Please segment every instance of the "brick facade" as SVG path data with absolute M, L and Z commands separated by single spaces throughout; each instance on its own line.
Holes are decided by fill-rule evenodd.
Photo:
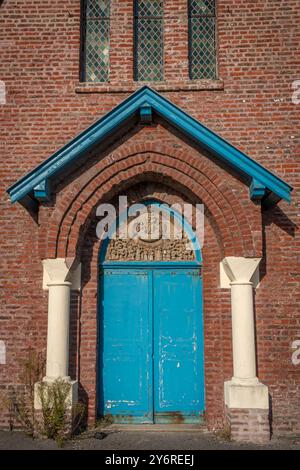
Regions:
M 226 409 L 226 413 L 230 428 L 231 434 L 231 438 L 236 441 L 247 442 L 254 442 L 260 444 L 266 444 L 270 439 L 270 419 L 269 412 L 266 410 L 248 409 L 250 410 L 240 409 Z
M 188 77 L 186 0 L 165 0 L 165 82 L 149 85 L 293 186 L 293 199 L 290 205 L 282 201 L 275 207 L 266 211 L 249 200 L 248 189 L 237 175 L 197 148 L 177 131 L 156 119 L 153 127 L 134 126 L 88 157 L 85 164 L 57 182 L 54 202 L 42 204 L 37 219 L 18 204 L 11 205 L 5 189 L 70 139 L 119 103 L 142 84 L 133 82 L 132 41 L 132 2 L 112 0 L 111 29 L 111 71 L 109 84 L 79 85 L 80 5 L 78 0 L 29 2 L 4 0 L 0 8 L 0 32 L 2 44 L 0 78 L 6 85 L 7 103 L 1 106 L 4 122 L 1 139 L 1 283 L 0 340 L 6 341 L 7 363 L 0 366 L 0 390 L 20 383 L 20 361 L 30 346 L 38 351 L 45 350 L 47 333 L 47 292 L 42 290 L 42 259 L 79 256 L 83 264 L 82 295 L 73 294 L 71 315 L 70 374 L 80 382 L 81 392 L 88 400 L 90 424 L 95 421 L 96 402 L 97 284 L 99 241 L 95 238 L 94 209 L 102 201 L 113 201 L 118 193 L 127 193 L 134 201 L 140 195 L 158 195 L 164 201 L 204 202 L 206 209 L 203 257 L 205 345 L 206 416 L 209 428 L 222 427 L 226 420 L 222 384 L 232 376 L 230 292 L 219 288 L 219 263 L 226 256 L 262 257 L 260 286 L 255 294 L 258 376 L 269 388 L 272 405 L 271 423 L 273 434 L 295 434 L 300 432 L 300 366 L 292 365 L 292 341 L 300 339 L 299 200 L 299 105 L 292 104 L 292 81 L 300 79 L 299 32 L 300 7 L 298 0 L 277 1 L 271 0 L 226 0 L 218 3 L 218 80 L 189 82 Z M 1 426 L 8 426 L 8 414 L 1 412 Z

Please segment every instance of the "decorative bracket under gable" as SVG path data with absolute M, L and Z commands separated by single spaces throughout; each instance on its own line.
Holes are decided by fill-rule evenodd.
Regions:
M 252 179 L 252 180 L 249 191 L 251 200 L 254 201 L 262 200 L 262 199 L 266 194 L 266 186 L 262 183 L 255 179 Z
M 140 106 L 140 117 L 141 123 L 146 124 L 151 124 L 153 120 L 152 109 L 152 107 L 147 103 L 145 103 Z
M 34 198 L 40 201 L 50 201 L 51 199 L 51 192 L 49 180 L 46 179 L 42 181 L 39 184 L 34 187 Z

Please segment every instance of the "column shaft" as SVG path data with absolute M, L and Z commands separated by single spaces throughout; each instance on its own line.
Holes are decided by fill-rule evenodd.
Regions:
M 253 309 L 253 286 L 251 282 L 232 282 L 231 285 L 232 322 L 233 361 L 234 378 L 239 379 L 256 379 L 256 363 L 255 340 L 254 314 Z
M 70 291 L 71 283 L 66 281 L 59 283 L 49 283 L 48 318 L 47 354 L 46 376 L 49 378 L 68 377 L 69 348 L 69 321 L 70 299 Z

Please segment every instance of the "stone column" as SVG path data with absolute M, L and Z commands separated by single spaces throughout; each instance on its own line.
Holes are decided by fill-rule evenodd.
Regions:
M 48 320 L 47 347 L 46 377 L 49 379 L 64 378 L 69 379 L 68 375 L 69 359 L 69 320 L 70 298 L 70 292 L 71 282 L 65 281 L 54 281 L 54 283 L 49 283 Z
M 73 259 L 56 258 L 58 259 L 48 259 L 43 261 L 44 274 L 43 275 L 43 288 L 49 291 L 48 304 L 47 356 L 46 359 L 46 375 L 43 379 L 43 383 L 50 384 L 59 379 L 66 381 L 70 386 L 70 395 L 68 401 L 68 405 L 71 409 L 77 400 L 78 385 L 77 381 L 72 381 L 68 374 L 69 366 L 69 333 L 70 301 L 71 289 L 76 290 L 80 290 L 80 264 L 75 264 Z M 38 383 L 35 388 L 35 410 L 41 410 L 41 405 L 38 390 L 40 384 Z
M 258 275 L 259 258 L 226 257 L 222 262 L 221 287 L 231 287 L 232 333 L 233 361 L 233 378 L 224 384 L 225 403 L 227 414 L 231 427 L 232 437 L 236 440 L 244 440 L 260 442 L 264 442 L 270 438 L 270 428 L 268 418 L 269 405 L 268 388 L 260 382 L 257 376 L 256 365 L 255 330 L 253 296 L 254 283 L 257 283 Z

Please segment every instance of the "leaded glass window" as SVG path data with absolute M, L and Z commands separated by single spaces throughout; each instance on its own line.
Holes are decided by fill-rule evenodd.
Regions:
M 162 81 L 163 79 L 163 0 L 135 0 L 134 5 L 134 32 L 135 46 L 134 69 L 135 80 L 140 81 Z
M 189 0 L 189 71 L 190 79 L 216 79 L 216 9 L 215 0 Z
M 110 0 L 85 0 L 83 8 L 83 22 L 84 26 L 83 37 L 83 80 L 87 82 L 105 82 L 109 80 L 109 51 L 110 47 L 109 43 L 110 27 Z

